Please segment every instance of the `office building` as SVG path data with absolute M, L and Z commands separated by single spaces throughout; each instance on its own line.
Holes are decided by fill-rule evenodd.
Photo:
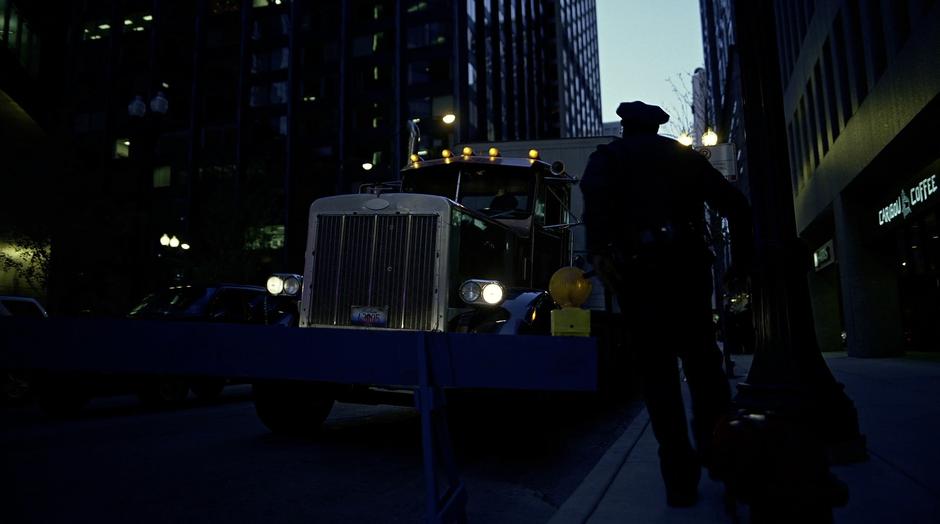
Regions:
M 940 226 L 938 220 L 940 157 L 930 134 L 940 114 L 940 5 L 932 0 L 832 0 L 812 2 L 776 2 L 780 70 L 792 185 L 798 231 L 815 252 L 816 269 L 810 279 L 818 337 L 824 348 L 838 348 L 844 332 L 849 353 L 858 356 L 885 356 L 904 350 L 940 350 Z
M 183 3 L 160 0 L 130 0 L 123 2 L 74 2 L 58 12 L 61 27 L 54 37 L 65 55 L 47 101 L 57 108 L 56 134 L 62 138 L 63 169 L 57 170 L 62 212 L 73 218 L 52 244 L 65 261 L 60 288 L 73 287 L 64 297 L 100 296 L 91 304 L 72 303 L 65 309 L 99 311 L 121 301 L 111 295 L 130 295 L 173 280 L 257 280 L 270 270 L 301 270 L 309 205 L 316 197 L 358 190 L 360 184 L 395 179 L 408 154 L 410 120 L 421 130 L 413 152 L 432 157 L 460 142 L 520 140 L 600 134 L 601 128 L 595 9 L 593 0 L 439 0 L 375 1 L 199 0 Z M 28 0 L 3 0 L 7 12 L 14 3 L 38 11 L 41 3 Z M 97 238 L 96 250 L 78 239 Z M 147 268 L 131 276 L 128 267 Z
M 940 227 L 937 223 L 939 159 L 930 133 L 940 114 L 940 53 L 940 8 L 934 0 L 852 0 L 780 1 L 770 3 L 776 38 L 776 71 L 745 84 L 740 81 L 742 44 L 734 33 L 745 24 L 757 24 L 738 15 L 741 3 L 728 0 L 701 1 L 708 74 L 719 134 L 737 141 L 745 122 L 775 124 L 775 114 L 756 119 L 754 106 L 781 112 L 779 128 L 759 140 L 774 140 L 788 147 L 776 165 L 785 166 L 795 209 L 795 229 L 814 254 L 809 283 L 817 339 L 822 350 L 847 349 L 852 356 L 887 356 L 906 350 L 937 350 L 940 346 Z M 744 141 L 744 170 L 769 159 L 746 157 L 755 153 Z M 743 89 L 765 98 L 751 104 L 735 92 Z M 753 142 L 761 130 L 746 129 Z M 765 82 L 772 77 L 779 84 L 772 89 Z M 750 171 L 750 177 L 771 175 Z M 763 146 L 762 154 L 775 149 Z

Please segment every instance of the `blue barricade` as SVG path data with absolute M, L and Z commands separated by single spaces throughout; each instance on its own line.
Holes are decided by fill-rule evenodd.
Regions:
M 431 382 L 438 387 L 592 391 L 597 388 L 597 349 L 594 339 L 578 337 L 512 336 L 356 329 L 292 328 L 230 324 L 142 321 L 138 320 L 64 317 L 40 319 L 20 318 L 0 318 L 0 368 L 35 369 L 87 372 L 235 377 L 245 379 L 279 379 L 324 381 L 341 383 L 415 386 L 419 384 L 417 350 L 426 345 L 429 352 Z

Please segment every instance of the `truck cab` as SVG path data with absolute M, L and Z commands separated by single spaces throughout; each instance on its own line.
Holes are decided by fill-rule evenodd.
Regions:
M 402 172 L 399 192 L 374 187 L 365 193 L 321 198 L 310 206 L 308 246 L 301 296 L 300 327 L 372 328 L 503 333 L 507 334 L 547 332 L 547 325 L 535 322 L 539 310 L 550 310 L 553 304 L 547 293 L 549 279 L 556 270 L 571 263 L 571 238 L 570 187 L 573 181 L 558 164 L 554 169 L 533 150 L 528 158 L 504 158 L 494 148 L 481 156 L 466 148 L 458 156 L 446 151 L 441 159 L 423 160 L 414 155 Z
M 268 291 L 274 295 L 300 295 L 299 328 L 324 328 L 479 333 L 506 335 L 550 335 L 551 310 L 557 308 L 547 289 L 553 273 L 572 262 L 571 226 L 577 224 L 570 211 L 572 177 L 567 176 L 561 163 L 547 164 L 534 149 L 524 158 L 503 158 L 494 147 L 481 156 L 466 147 L 458 155 L 445 150 L 441 158 L 428 161 L 412 155 L 394 190 L 386 184 L 363 188 L 364 192 L 318 199 L 310 207 L 306 257 L 303 275 L 278 274 L 267 280 Z M 277 381 L 254 383 L 254 402 L 259 419 L 275 433 L 304 434 L 314 432 L 328 415 L 334 401 L 413 405 L 412 391 L 381 384 L 347 385 Z M 310 348 L 314 351 L 340 351 L 336 348 Z

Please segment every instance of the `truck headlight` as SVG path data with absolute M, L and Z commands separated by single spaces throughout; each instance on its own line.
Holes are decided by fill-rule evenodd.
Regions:
M 297 295 L 301 291 L 302 287 L 302 278 L 296 275 L 292 275 L 284 280 L 284 294 L 292 296 Z
M 505 294 L 503 285 L 499 281 L 473 279 L 465 282 L 459 287 L 459 293 L 460 297 L 465 303 L 473 305 L 497 305 L 502 302 Z
M 489 304 L 494 305 L 502 302 L 504 294 L 502 285 L 498 283 L 494 282 L 483 285 L 482 296 L 484 301 Z
M 275 296 L 279 295 L 283 292 L 284 288 L 284 280 L 280 276 L 274 275 L 267 279 L 266 286 L 268 293 Z
M 477 302 L 480 298 L 482 291 L 480 285 L 474 281 L 466 281 L 460 288 L 459 293 L 462 300 L 467 303 L 470 304 Z
M 276 296 L 294 296 L 300 293 L 302 289 L 302 284 L 303 280 L 301 275 L 291 274 L 274 274 L 266 281 L 266 288 L 269 294 Z

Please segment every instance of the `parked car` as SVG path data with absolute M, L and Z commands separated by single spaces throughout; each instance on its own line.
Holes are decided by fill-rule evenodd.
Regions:
M 19 370 L 1 370 L 0 375 L 0 386 L 2 393 L 1 402 L 5 404 L 22 404 L 28 402 L 32 396 L 31 380 L 27 373 Z M 29 297 L 0 295 L 0 316 L 8 316 L 42 318 L 48 318 L 48 313 L 37 299 Z
M 129 312 L 128 317 L 132 319 L 171 321 L 192 321 L 284 326 L 297 325 L 296 301 L 269 295 L 264 287 L 226 283 L 211 285 L 177 285 L 149 294 Z M 181 377 L 160 377 L 147 380 L 140 387 L 138 393 L 144 403 L 156 405 L 180 402 L 186 398 L 190 390 L 201 400 L 210 400 L 220 395 L 226 384 L 231 383 L 229 379 L 213 378 L 189 379 Z
M 297 311 L 296 300 L 270 296 L 264 287 L 224 283 L 209 285 L 176 285 L 147 294 L 127 315 L 128 319 L 177 322 L 212 322 L 285 326 L 297 325 Z M 36 386 L 40 407 L 47 413 L 54 416 L 68 416 L 77 413 L 91 397 L 135 392 L 144 404 L 159 407 L 173 405 L 185 401 L 191 390 L 198 399 L 207 400 L 217 397 L 231 380 L 223 378 L 137 375 L 123 376 L 104 374 L 43 373 L 38 376 Z
M 295 301 L 287 300 L 269 295 L 264 287 L 251 285 L 229 284 L 218 284 L 209 286 L 186 285 L 173 286 L 147 295 L 128 313 L 128 317 L 134 319 L 188 321 L 199 321 L 288 326 L 296 323 L 297 312 Z

